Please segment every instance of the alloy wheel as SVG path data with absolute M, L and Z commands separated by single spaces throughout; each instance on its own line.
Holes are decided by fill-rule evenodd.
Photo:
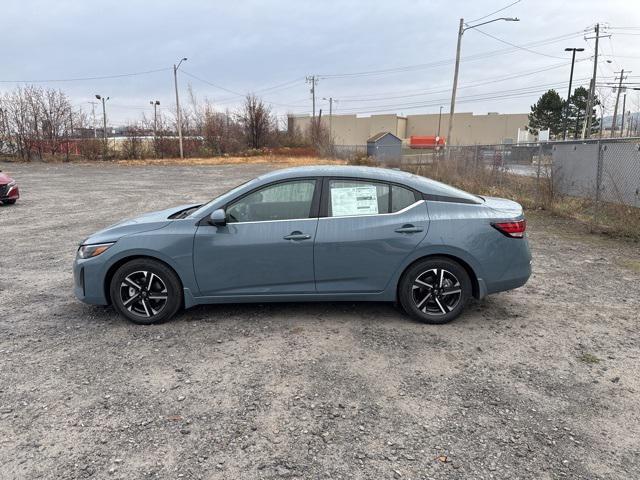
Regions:
M 156 274 L 152 272 L 142 270 L 133 272 L 125 277 L 120 286 L 120 297 L 123 307 L 135 315 L 146 318 L 150 318 L 159 314 L 166 306 L 168 299 L 168 293 L 167 288 L 163 280 Z
M 459 280 L 454 274 L 447 270 L 442 268 L 433 268 L 420 273 L 414 280 L 412 286 L 412 297 L 417 309 L 426 314 L 436 316 L 445 315 L 456 308 L 462 297 L 462 287 Z

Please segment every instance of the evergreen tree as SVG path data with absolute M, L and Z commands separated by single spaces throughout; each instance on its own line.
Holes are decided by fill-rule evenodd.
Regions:
M 589 94 L 587 89 L 581 86 L 575 89 L 573 94 L 569 100 L 567 127 L 568 131 L 567 138 L 578 138 L 581 136 L 584 123 L 586 117 L 585 113 Z M 594 100 L 591 121 L 591 134 L 599 132 L 599 120 L 596 114 L 596 106 L 601 103 L 596 94 Z
M 536 135 L 540 130 L 549 129 L 551 135 L 559 135 L 563 130 L 563 111 L 566 104 L 555 90 L 551 89 L 543 94 L 537 102 L 537 103 L 531 106 L 531 112 L 528 117 L 529 121 L 528 129 Z

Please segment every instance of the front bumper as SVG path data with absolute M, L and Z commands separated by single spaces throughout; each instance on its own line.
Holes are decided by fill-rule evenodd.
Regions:
M 108 305 L 104 283 L 104 263 L 99 261 L 99 257 L 86 259 L 76 258 L 73 264 L 74 288 L 74 293 L 77 299 L 87 304 L 98 305 Z

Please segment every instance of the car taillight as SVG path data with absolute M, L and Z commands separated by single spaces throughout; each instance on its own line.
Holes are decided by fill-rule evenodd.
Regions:
M 506 222 L 492 223 L 492 226 L 505 235 L 509 237 L 516 238 L 523 238 L 526 227 L 526 220 L 522 219 L 524 220 Z

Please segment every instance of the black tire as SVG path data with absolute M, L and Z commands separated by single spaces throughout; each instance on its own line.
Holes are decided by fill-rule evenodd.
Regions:
M 183 293 L 181 282 L 173 270 L 163 263 L 152 259 L 141 258 L 130 261 L 119 267 L 113 276 L 109 287 L 111 301 L 116 311 L 129 320 L 137 324 L 148 325 L 165 321 L 173 317 L 182 305 Z
M 468 274 L 464 267 L 450 259 L 442 257 L 432 257 L 417 262 L 408 268 L 404 273 L 399 283 L 398 295 L 400 303 L 407 314 L 420 321 L 431 324 L 443 324 L 454 320 L 462 311 L 466 302 L 472 295 L 472 285 Z
M 16 199 L 13 199 L 9 200 L 5 200 L 1 202 L 8 205 L 14 205 L 16 203 Z

